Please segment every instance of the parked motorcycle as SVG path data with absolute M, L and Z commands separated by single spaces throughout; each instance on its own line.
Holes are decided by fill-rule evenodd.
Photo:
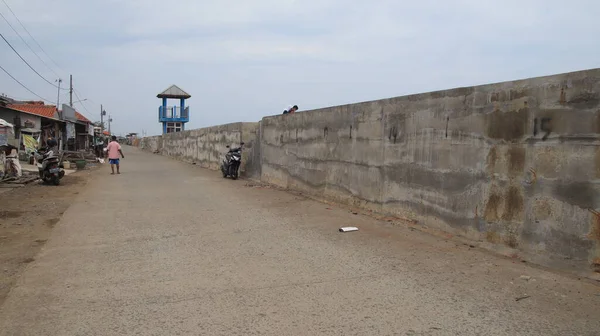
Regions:
M 40 178 L 46 183 L 51 183 L 55 185 L 60 185 L 60 180 L 65 174 L 64 166 L 62 164 L 62 158 L 55 155 L 54 151 L 50 149 L 41 149 L 35 152 L 38 169 Z
M 244 143 L 242 142 L 238 148 L 229 149 L 221 165 L 221 169 L 224 178 L 228 177 L 228 176 L 235 180 L 239 175 L 239 170 L 241 163 L 242 154 L 242 150 Z M 228 145 L 227 148 L 231 148 Z

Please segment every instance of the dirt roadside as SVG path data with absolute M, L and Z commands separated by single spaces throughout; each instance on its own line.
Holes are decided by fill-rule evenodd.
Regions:
M 12 189 L 7 191 L 0 189 L 0 304 L 1 306 L 10 290 L 29 263 L 31 263 L 50 236 L 52 230 L 63 214 L 86 185 L 95 170 L 83 170 L 64 177 L 59 186 L 45 185 L 35 182 L 21 188 Z

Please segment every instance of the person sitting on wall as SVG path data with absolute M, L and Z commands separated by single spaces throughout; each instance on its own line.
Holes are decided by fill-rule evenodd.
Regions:
M 283 111 L 283 114 L 291 114 L 295 113 L 298 109 L 298 106 L 296 105 L 290 106 L 292 105 L 288 106 L 288 108 Z

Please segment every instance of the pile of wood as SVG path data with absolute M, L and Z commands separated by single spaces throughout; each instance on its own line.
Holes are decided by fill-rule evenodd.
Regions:
M 96 156 L 93 153 L 81 151 L 64 151 L 63 154 L 63 160 L 70 161 L 84 160 L 90 163 L 97 162 Z
M 25 186 L 25 185 L 36 181 L 39 180 L 39 176 L 36 174 L 25 174 L 25 173 L 20 177 L 12 177 L 6 176 L 2 179 L 0 181 L 0 188 L 14 188 L 21 187 Z

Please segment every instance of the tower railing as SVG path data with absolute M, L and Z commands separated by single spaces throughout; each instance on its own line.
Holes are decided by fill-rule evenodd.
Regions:
M 170 120 L 184 121 L 184 122 L 189 120 L 189 106 L 182 110 L 180 106 L 159 106 L 159 121 L 172 121 Z

